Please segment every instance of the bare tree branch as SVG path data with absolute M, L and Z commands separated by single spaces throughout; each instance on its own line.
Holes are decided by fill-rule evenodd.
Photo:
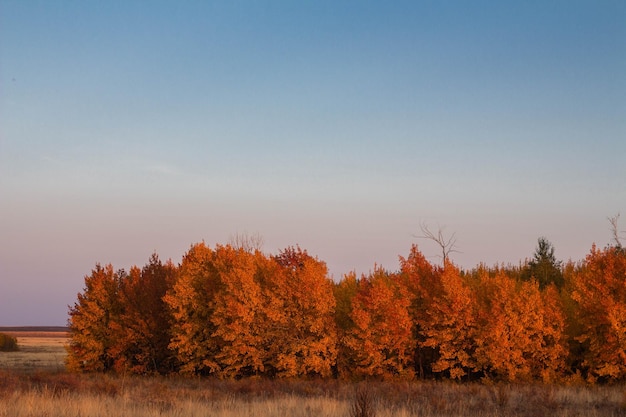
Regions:
M 622 246 L 621 241 L 623 237 L 619 235 L 626 233 L 625 231 L 619 231 L 618 222 L 620 215 L 618 212 L 615 216 L 611 217 L 606 217 L 609 222 L 611 226 L 610 227 L 613 238 L 614 241 L 617 248 L 621 248 Z
M 456 245 L 456 234 L 452 233 L 449 238 L 445 238 L 444 233 L 444 227 L 439 226 L 436 234 L 431 231 L 425 222 L 420 223 L 420 228 L 423 235 L 414 235 L 414 237 L 423 239 L 427 239 L 433 241 L 438 244 L 442 252 L 442 256 L 444 267 L 449 260 L 449 255 L 452 253 L 461 253 L 455 249 Z
M 229 241 L 230 246 L 236 249 L 243 249 L 244 251 L 252 253 L 256 251 L 261 251 L 263 247 L 264 243 L 264 238 L 258 233 L 250 235 L 246 232 L 242 233 L 238 233 L 230 236 Z

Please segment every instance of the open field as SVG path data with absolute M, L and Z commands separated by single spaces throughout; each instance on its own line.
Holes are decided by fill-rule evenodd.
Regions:
M 19 349 L 17 352 L 0 352 L 0 369 L 7 369 L 23 371 L 60 371 L 64 369 L 66 353 L 65 346 L 68 341 L 67 334 L 65 331 L 46 328 L 0 328 L 0 332 L 8 334 L 17 338 Z
M 461 384 L 431 381 L 350 383 L 333 380 L 286 380 L 246 379 L 238 381 L 203 378 L 119 376 L 96 374 L 71 374 L 63 370 L 65 334 L 54 332 L 9 332 L 18 338 L 21 351 L 0 353 L 0 417 L 40 416 L 61 417 L 90 416 L 169 416 L 173 417 L 216 416 L 300 417 L 311 416 L 349 416 L 357 390 L 368 390 L 377 417 L 406 416 L 434 417 L 455 416 L 495 417 L 500 416 L 626 416 L 626 392 L 623 386 L 561 386 L 536 384 L 522 385 L 491 385 L 476 383 Z

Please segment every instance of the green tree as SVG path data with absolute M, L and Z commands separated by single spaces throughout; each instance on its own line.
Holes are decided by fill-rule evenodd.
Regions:
M 527 266 L 522 274 L 522 279 L 528 281 L 534 278 L 539 284 L 541 290 L 553 283 L 558 288 L 562 288 L 564 281 L 561 265 L 562 267 L 562 262 L 557 260 L 554 254 L 555 250 L 554 246 L 544 237 L 540 237 L 532 260 L 529 261 Z

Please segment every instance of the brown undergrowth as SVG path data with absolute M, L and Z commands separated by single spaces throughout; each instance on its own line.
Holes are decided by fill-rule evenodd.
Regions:
M 527 385 L 487 385 L 476 383 L 463 384 L 444 382 L 381 382 L 377 381 L 352 383 L 333 380 L 275 380 L 263 379 L 225 380 L 202 378 L 120 376 L 97 374 L 78 374 L 59 372 L 22 373 L 13 371 L 0 371 L 0 416 L 50 415 L 63 417 L 79 415 L 102 416 L 143 415 L 180 416 L 208 415 L 231 416 L 349 416 L 360 409 L 378 417 L 395 416 L 541 416 L 613 416 L 626 415 L 626 395 L 623 386 L 564 386 L 531 384 Z

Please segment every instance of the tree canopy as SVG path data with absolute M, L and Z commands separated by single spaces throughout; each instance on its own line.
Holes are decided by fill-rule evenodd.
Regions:
M 540 238 L 533 258 L 523 265 L 489 267 L 482 264 L 472 270 L 463 270 L 446 258 L 443 265 L 432 265 L 414 244 L 406 257 L 400 257 L 397 272 L 376 267 L 367 274 L 348 273 L 336 282 L 329 277 L 326 264 L 298 246 L 286 248 L 276 254 L 265 254 L 252 245 L 217 245 L 211 248 L 203 242 L 191 246 L 178 266 L 153 254 L 143 268 L 132 266 L 128 271 L 98 264 L 85 279 L 85 287 L 69 310 L 70 341 L 67 368 L 79 372 L 127 372 L 139 374 L 179 374 L 225 378 L 268 377 L 413 379 L 418 378 L 483 379 L 510 381 L 549 381 L 578 379 L 594 382 L 626 381 L 626 251 L 616 245 L 600 249 L 593 245 L 585 260 L 564 264 L 556 259 L 554 247 L 546 238 Z

